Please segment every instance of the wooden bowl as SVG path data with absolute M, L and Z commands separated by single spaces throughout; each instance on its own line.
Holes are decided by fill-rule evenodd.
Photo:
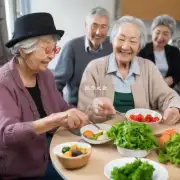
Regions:
M 54 147 L 53 152 L 56 155 L 63 166 L 64 168 L 69 169 L 77 169 L 82 167 L 85 166 L 88 162 L 91 155 L 92 149 L 90 144 L 79 142 L 68 142 L 66 143 L 60 144 Z M 62 152 L 63 147 L 72 146 L 72 145 L 76 145 L 80 147 L 87 148 L 88 150 L 89 151 L 85 154 L 74 157 L 69 157 L 65 156 Z

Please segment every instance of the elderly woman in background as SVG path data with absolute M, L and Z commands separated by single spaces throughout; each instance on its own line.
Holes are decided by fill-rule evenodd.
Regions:
M 173 88 L 179 83 L 180 79 L 180 53 L 179 49 L 170 45 L 168 45 L 168 41 L 171 39 L 174 34 L 176 28 L 176 24 L 175 20 L 171 17 L 167 15 L 162 15 L 157 17 L 153 20 L 151 28 L 152 36 L 152 42 L 148 43 L 138 54 L 138 56 L 148 59 L 155 63 L 165 80 L 168 85 Z
M 49 159 L 49 154 L 47 136 L 50 137 L 47 133 L 51 130 L 60 126 L 67 128 L 78 128 L 86 124 L 87 116 L 79 110 L 73 108 L 64 101 L 61 95 L 56 88 L 52 73 L 47 68 L 48 64 L 55 56 L 58 51 L 56 44 L 57 40 L 63 36 L 64 31 L 60 30 L 56 30 L 52 16 L 47 13 L 35 13 L 22 16 L 15 21 L 15 28 L 13 38 L 5 45 L 10 48 L 15 56 L 12 60 L 0 68 L 0 151 L 0 174 L 3 180 L 6 179 L 10 180 L 13 179 L 35 179 L 39 180 L 44 179 L 62 179 L 53 168 Z
M 116 22 L 111 33 L 111 39 L 113 46 L 113 53 L 110 55 L 96 60 L 89 63 L 83 75 L 80 86 L 78 107 L 86 111 L 90 111 L 94 112 L 92 120 L 99 122 L 107 120 L 112 114 L 116 113 L 116 110 L 124 113 L 130 109 L 135 108 L 142 108 L 155 109 L 161 111 L 163 114 L 163 118 L 166 123 L 172 124 L 179 121 L 179 117 L 180 99 L 175 91 L 167 85 L 155 65 L 150 61 L 136 56 L 140 49 L 144 47 L 146 43 L 146 29 L 144 23 L 139 19 L 129 16 L 124 16 Z M 95 114 L 97 113 L 101 114 L 101 116 Z M 94 107 L 95 111 L 90 108 Z M 87 105 L 92 104 L 92 106 Z

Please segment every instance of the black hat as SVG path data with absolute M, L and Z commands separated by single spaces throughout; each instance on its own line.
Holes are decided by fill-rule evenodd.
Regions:
M 31 13 L 33 14 L 28 14 L 20 17 L 15 20 L 14 27 L 14 31 L 12 39 L 8 42 L 6 44 L 7 47 L 9 48 L 13 46 L 17 43 L 23 40 L 33 37 L 44 35 L 57 35 L 61 38 L 63 36 L 64 32 L 63 30 L 56 30 L 56 29 L 53 18 L 50 13 Z

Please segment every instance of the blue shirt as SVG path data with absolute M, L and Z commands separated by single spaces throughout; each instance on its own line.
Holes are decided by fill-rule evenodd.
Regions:
M 96 49 L 98 50 L 94 51 L 91 49 L 90 43 L 86 35 L 85 40 L 85 50 L 86 52 L 95 53 L 101 51 L 103 49 L 103 45 L 101 43 L 100 46 Z
M 136 57 L 132 60 L 129 72 L 126 78 L 127 79 L 123 79 L 123 78 L 118 69 L 118 67 L 114 54 L 111 54 L 108 61 L 108 69 L 107 73 L 112 74 L 113 76 L 113 84 L 115 92 L 126 93 L 131 93 L 131 86 L 135 81 L 136 75 L 140 75 L 140 68 L 138 63 Z

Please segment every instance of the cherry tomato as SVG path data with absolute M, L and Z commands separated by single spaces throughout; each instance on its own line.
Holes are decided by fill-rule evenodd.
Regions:
M 136 120 L 136 115 L 132 115 L 134 114 L 130 115 L 130 119 L 132 120 Z
M 152 122 L 156 122 L 160 120 L 159 117 L 154 117 L 152 121 Z
M 147 114 L 145 117 L 145 122 L 152 122 L 153 120 L 153 118 L 151 114 Z
M 142 114 L 138 114 L 136 117 L 136 121 L 143 122 L 144 120 L 144 116 Z

